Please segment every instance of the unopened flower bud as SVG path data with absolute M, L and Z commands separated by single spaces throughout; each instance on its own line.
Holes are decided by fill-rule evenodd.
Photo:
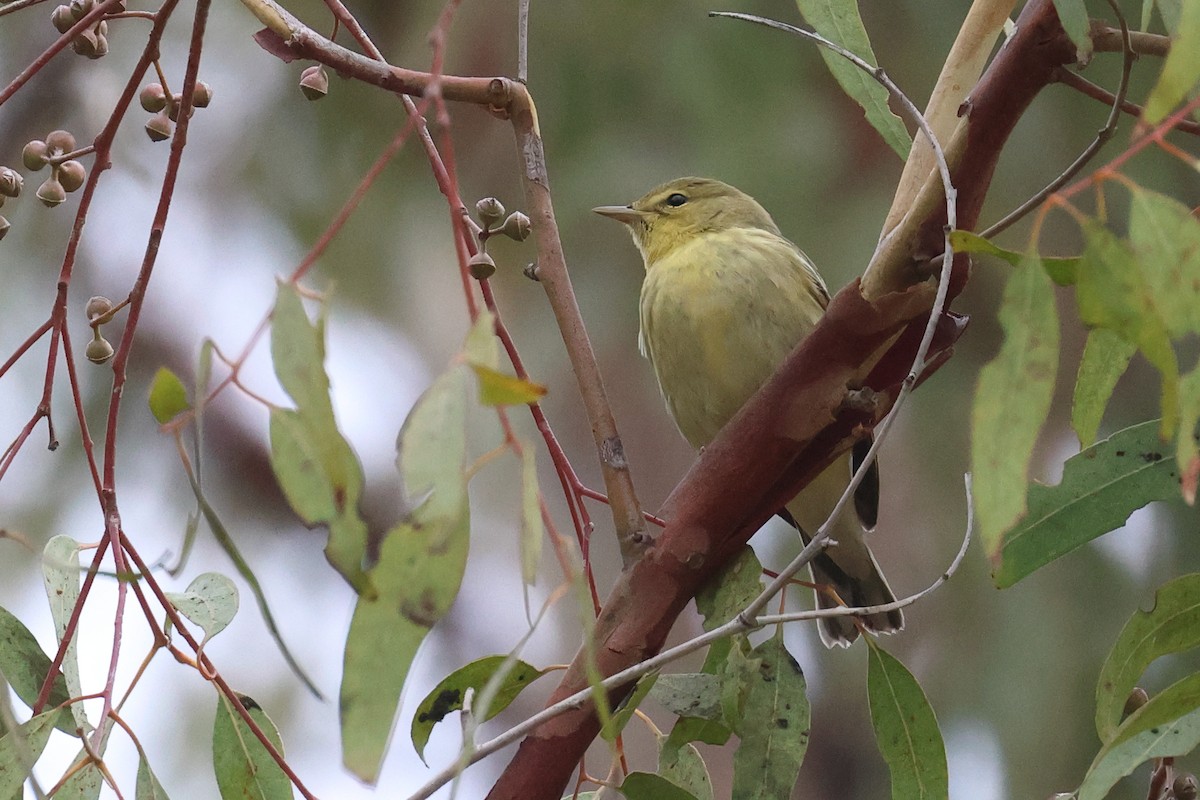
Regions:
M 1196 777 L 1191 774 L 1182 774 L 1176 776 L 1172 785 L 1172 794 L 1175 800 L 1196 800 L 1198 793 L 1198 789 Z
M 479 219 L 483 224 L 485 228 L 490 228 L 504 217 L 505 211 L 504 205 L 495 197 L 485 197 L 476 202 L 476 212 Z
M 164 89 L 161 84 L 154 82 L 144 86 L 140 92 L 139 97 L 139 103 L 144 110 L 151 113 L 156 113 L 163 110 L 166 106 L 167 102 L 167 97 Z
M 516 241 L 521 242 L 528 238 L 531 231 L 531 222 L 528 216 L 521 212 L 514 212 L 508 216 L 503 225 L 501 231 L 503 234 Z
M 51 17 L 52 24 L 60 33 L 64 33 L 74 26 L 77 20 L 71 13 L 70 8 L 65 5 L 59 5 L 53 11 Z
M 213 95 L 213 91 L 210 85 L 204 82 L 198 81 L 195 85 L 192 95 L 193 108 L 205 108 L 209 106 L 212 100 Z
M 493 259 L 485 251 L 481 251 L 471 257 L 468 263 L 468 268 L 472 277 L 478 280 L 483 280 L 492 276 L 496 271 L 496 266 Z
M 74 136 L 66 130 L 56 130 L 47 135 L 45 144 L 48 149 L 49 155 L 53 156 L 74 151 L 76 148 L 76 141 Z
M 77 20 L 82 19 L 85 15 L 91 11 L 94 6 L 94 0 L 71 0 L 69 6 L 69 10 L 72 16 Z
M 22 162 L 26 168 L 35 171 L 39 170 L 45 166 L 48 162 L 48 148 L 45 142 L 40 140 L 32 140 L 25 145 L 22 152 Z
M 85 307 L 85 313 L 89 323 L 111 311 L 113 307 L 112 303 L 107 297 L 101 296 L 93 296 L 88 301 Z
M 76 191 L 82 186 L 86 176 L 86 169 L 81 162 L 73 160 L 69 160 L 60 164 L 57 171 L 59 181 L 63 186 L 64 190 L 69 193 Z

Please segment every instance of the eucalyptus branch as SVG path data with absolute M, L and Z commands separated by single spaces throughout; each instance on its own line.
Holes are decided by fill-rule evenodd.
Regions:
M 1122 18 L 1120 27 L 1114 28 L 1101 21 L 1093 20 L 1089 34 L 1095 52 L 1124 52 L 1131 49 L 1136 55 L 1145 55 L 1164 58 L 1170 53 L 1171 39 L 1167 36 L 1139 31 L 1129 31 Z
M 596 662 L 604 674 L 617 674 L 661 649 L 672 623 L 698 589 L 718 571 L 764 521 L 857 438 L 856 427 L 875 423 L 877 414 L 843 408 L 848 386 L 867 386 L 879 392 L 878 416 L 889 409 L 902 385 L 919 381 L 904 374 L 927 331 L 936 293 L 945 295 L 941 307 L 959 292 L 967 279 L 966 258 L 955 258 L 948 270 L 945 249 L 947 210 L 943 205 L 942 174 L 938 171 L 923 185 L 916 204 L 921 207 L 873 259 L 866 275 L 837 294 L 816 326 L 704 451 L 668 499 L 662 514 L 669 524 L 637 564 L 621 573 L 596 623 Z M 991 64 L 974 90 L 967 115 L 945 150 L 958 192 L 955 218 L 968 230 L 975 224 L 1003 145 L 1030 102 L 1048 84 L 1057 65 L 1074 62 L 1075 48 L 1062 30 L 1051 0 L 1031 0 L 1023 10 L 1015 33 Z M 528 735 L 490 793 L 492 800 L 557 798 L 600 728 L 594 709 L 587 705 L 539 726 Z M 551 705 L 589 686 L 584 653 L 579 653 L 547 704 Z M 963 326 L 961 320 L 942 315 L 937 350 L 927 357 L 932 364 L 942 360 Z M 943 278 L 937 291 L 914 267 L 928 260 L 929 254 L 942 254 Z M 618 701 L 630 688 L 626 683 L 608 692 L 611 703 Z
M 657 654 L 600 681 L 598 687 L 588 687 L 562 699 L 493 738 L 476 746 L 457 761 L 442 770 L 407 800 L 426 800 L 464 769 L 531 732 L 544 723 L 564 713 L 581 708 L 594 698 L 596 689 L 611 690 L 631 683 L 707 646 L 724 639 L 752 632 L 768 625 L 835 617 L 856 617 L 902 609 L 912 605 L 938 589 L 957 572 L 969 548 L 974 525 L 974 507 L 971 490 L 971 477 L 968 473 L 964 478 L 967 503 L 967 518 L 962 544 L 948 567 L 926 587 L 916 593 L 886 604 L 862 607 L 844 606 L 784 614 L 758 616 L 749 613 L 756 601 L 725 623 Z
M 521 83 L 505 78 L 468 78 L 403 69 L 354 52 L 313 31 L 272 0 L 242 0 L 269 28 L 257 36 L 259 44 L 282 59 L 309 58 L 324 64 L 345 75 L 404 95 L 425 96 L 435 91 L 445 100 L 477 104 L 512 123 L 521 165 L 526 204 L 538 250 L 538 275 L 558 324 L 591 427 L 623 563 L 629 567 L 650 542 L 621 439 L 569 277 L 560 240 L 549 189 L 548 173 L 533 98 Z
M 1120 82 L 1107 119 L 1093 140 L 1065 170 L 1041 190 L 980 234 L 983 238 L 990 238 L 1007 229 L 1040 205 L 1055 192 L 1065 185 L 1084 168 L 1115 132 L 1127 91 L 1133 63 L 1136 56 L 1130 41 L 1130 33 L 1124 16 L 1115 0 L 1107 0 L 1117 17 L 1124 46 L 1123 53 L 1123 67 Z M 1057 74 L 1069 74 L 1068 69 L 1060 67 Z

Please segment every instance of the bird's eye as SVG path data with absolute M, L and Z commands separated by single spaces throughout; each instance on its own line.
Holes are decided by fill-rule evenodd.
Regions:
M 666 200 L 666 205 L 673 207 L 678 207 L 683 205 L 689 200 L 684 194 L 678 193 L 672 193 Z

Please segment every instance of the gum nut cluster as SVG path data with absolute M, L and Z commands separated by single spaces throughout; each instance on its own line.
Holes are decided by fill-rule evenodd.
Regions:
M 94 24 L 84 29 L 72 41 L 72 49 L 78 54 L 94 60 L 108 54 L 109 48 L 107 37 L 108 25 L 106 20 L 100 19 Z M 95 0 L 71 0 L 70 4 L 57 6 L 52 13 L 51 22 L 60 33 L 66 33 L 95 8 Z M 125 11 L 125 1 L 121 0 L 108 13 L 118 13 Z
M 154 115 L 145 123 L 145 130 L 152 141 L 163 141 L 170 138 L 181 109 L 183 97 L 181 93 L 169 94 L 162 84 L 156 82 L 145 85 L 139 95 L 139 101 L 142 108 Z M 208 107 L 213 97 L 213 90 L 206 82 L 197 81 L 192 93 L 192 111 Z
M 47 135 L 45 140 L 32 140 L 25 145 L 22 154 L 22 160 L 25 167 L 36 172 L 49 165 L 51 175 L 37 188 L 36 195 L 45 206 L 52 208 L 64 202 L 68 193 L 76 191 L 83 185 L 87 174 L 85 166 L 79 161 L 63 158 L 76 150 L 76 140 L 72 134 L 63 130 L 56 130 Z
M 18 197 L 23 185 L 23 180 L 20 174 L 15 170 L 6 166 L 0 166 L 0 208 L 7 199 Z M 5 217 L 0 216 L 0 241 L 4 238 L 11 226 Z

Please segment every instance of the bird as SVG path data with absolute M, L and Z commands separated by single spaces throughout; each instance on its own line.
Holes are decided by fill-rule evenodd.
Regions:
M 770 214 L 749 195 L 722 181 L 686 176 L 662 184 L 627 206 L 599 206 L 594 212 L 626 225 L 643 259 L 646 270 L 640 293 L 639 349 L 652 366 L 668 410 L 681 434 L 698 451 L 708 444 L 819 321 L 829 301 L 829 291 L 813 263 L 800 248 L 784 237 Z M 828 537 L 835 542 L 810 562 L 814 583 L 832 588 L 836 596 L 817 588 L 817 607 L 883 605 L 896 600 L 865 540 L 864 533 L 875 526 L 878 508 L 878 471 L 874 472 L 858 487 L 853 512 L 847 506 Z M 870 442 L 864 439 L 853 453 L 832 463 L 779 512 L 808 539 L 827 518 L 851 479 L 852 464 L 860 460 Z M 849 616 L 820 618 L 818 629 L 824 645 L 847 647 L 859 636 L 859 628 Z M 862 627 L 874 634 L 896 632 L 905 624 L 899 609 L 861 616 Z

